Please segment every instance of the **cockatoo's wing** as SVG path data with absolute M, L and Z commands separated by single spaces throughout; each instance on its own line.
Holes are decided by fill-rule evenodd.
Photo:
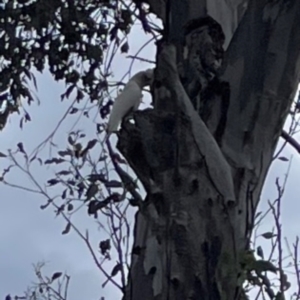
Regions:
M 116 99 L 113 105 L 109 119 L 108 123 L 107 132 L 109 133 L 116 132 L 123 118 L 132 110 L 136 110 L 140 103 L 142 95 L 142 91 L 139 85 L 134 80 L 130 80 L 124 88 L 120 95 Z

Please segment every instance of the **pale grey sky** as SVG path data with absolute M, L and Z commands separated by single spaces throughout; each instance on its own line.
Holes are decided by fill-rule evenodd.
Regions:
M 120 294 L 111 284 L 107 284 L 104 290 L 101 286 L 106 279 L 96 267 L 85 245 L 72 230 L 68 235 L 61 235 L 66 223 L 61 217 L 56 217 L 51 207 L 43 211 L 39 207 L 46 202 L 41 196 L 0 185 L 0 300 L 4 299 L 7 294 L 20 295 L 32 281 L 36 281 L 33 271 L 32 264 L 42 261 L 48 262 L 43 272 L 49 276 L 56 271 L 65 271 L 72 277 L 69 292 L 69 300 L 99 300 L 103 295 L 107 299 L 120 299 Z M 26 124 L 23 130 L 19 130 L 19 116 L 15 115 L 10 118 L 5 130 L 0 133 L 0 152 L 5 152 L 8 148 L 15 149 L 18 142 L 23 142 L 25 149 L 33 149 L 52 131 L 72 100 L 60 101 L 60 95 L 64 90 L 64 86 L 53 81 L 49 74 L 38 75 L 38 94 L 41 101 L 41 106 L 33 105 L 29 108 L 32 121 Z M 287 146 L 285 153 L 286 157 L 294 156 L 283 204 L 282 213 L 283 231 L 285 236 L 292 242 L 299 233 L 300 190 L 299 175 L 300 157 L 294 150 Z M 276 161 L 272 166 L 264 190 L 259 210 L 265 210 L 267 206 L 267 199 L 273 200 L 276 196 L 275 181 L 276 176 L 283 177 L 289 163 L 280 161 Z M 86 210 L 80 210 L 73 220 L 83 231 L 88 228 L 93 245 L 96 249 L 99 241 L 106 237 L 102 231 L 98 229 L 93 218 L 86 216 Z M 54 142 L 59 145 L 66 145 L 66 136 L 76 119 L 76 115 L 67 117 L 55 136 Z M 136 50 L 152 36 L 140 35 L 140 27 L 136 27 L 129 38 L 130 54 L 134 55 Z M 117 79 L 121 78 L 128 68 L 130 61 L 125 59 L 125 55 L 119 55 L 112 66 Z M 51 166 L 46 169 L 35 163 L 32 171 L 41 183 L 46 182 L 54 172 Z M 83 128 L 92 138 L 95 133 L 95 127 L 89 119 L 82 117 L 76 128 Z M 11 182 L 26 186 L 30 185 L 29 179 L 17 171 L 10 173 L 9 178 Z M 153 45 L 145 48 L 140 55 L 154 61 L 155 49 Z M 269 219 L 263 225 L 261 232 L 270 231 L 275 224 Z M 148 64 L 136 62 L 134 66 L 134 72 L 148 68 Z M 5 159 L 0 159 L 0 169 L 7 165 Z M 48 151 L 43 151 L 43 159 L 49 158 Z M 115 263 L 114 258 L 110 267 Z M 268 243 L 264 243 L 268 248 Z
M 6 294 L 19 295 L 36 279 L 33 272 L 32 264 L 42 261 L 49 262 L 44 269 L 45 273 L 50 277 L 54 271 L 66 271 L 71 276 L 69 299 L 76 300 L 86 299 L 95 300 L 104 296 L 108 299 L 119 299 L 121 294 L 111 284 L 107 284 L 104 290 L 101 286 L 105 279 L 95 265 L 86 247 L 73 231 L 66 235 L 61 234 L 67 223 L 59 217 L 56 218 L 52 208 L 42 210 L 38 207 L 47 202 L 41 196 L 5 186 L 0 184 L 0 299 L 4 299 Z M 64 84 L 56 83 L 48 72 L 42 75 L 37 74 L 38 88 L 38 95 L 41 101 L 41 106 L 34 104 L 27 108 L 33 121 L 27 123 L 21 131 L 19 127 L 19 117 L 16 113 L 10 118 L 5 130 L 0 133 L 0 151 L 4 152 L 8 149 L 16 149 L 17 142 L 22 142 L 29 153 L 47 136 L 51 133 L 71 103 L 72 99 L 60 102 L 60 94 L 65 91 Z M 100 240 L 107 238 L 97 225 L 92 217 L 88 217 L 85 209 L 76 213 L 72 220 L 84 232 L 87 228 L 95 249 L 96 249 Z M 69 115 L 55 135 L 54 141 L 62 150 L 66 145 L 66 139 L 70 130 L 77 119 L 77 115 Z M 128 55 L 135 55 L 137 50 L 152 37 L 149 35 L 145 36 L 140 34 L 140 26 L 135 26 L 129 38 L 130 49 Z M 125 54 L 118 54 L 112 68 L 115 76 L 112 80 L 120 80 L 128 70 L 131 60 L 125 58 Z M 41 167 L 37 163 L 33 165 L 32 172 L 42 184 L 53 177 L 54 171 L 51 166 L 47 168 Z M 83 128 L 88 137 L 95 138 L 95 126 L 90 118 L 81 117 L 75 129 Z M 11 182 L 25 186 L 32 186 L 27 178 L 18 171 L 14 171 L 7 177 Z M 139 55 L 145 58 L 155 60 L 155 50 L 153 43 L 142 51 Z M 149 68 L 149 64 L 136 61 L 133 66 L 132 73 Z M 42 157 L 44 160 L 49 158 L 49 147 L 45 147 Z M 117 259 L 114 256 L 107 270 L 109 274 Z M 8 164 L 3 158 L 0 162 L 1 171 Z

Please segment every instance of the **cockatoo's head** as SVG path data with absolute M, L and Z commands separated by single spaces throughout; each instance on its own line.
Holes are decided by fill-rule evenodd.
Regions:
M 151 83 L 153 79 L 153 70 L 155 69 L 147 69 L 147 70 L 139 72 L 132 77 L 132 80 L 133 78 L 142 90 L 145 86 L 149 86 Z

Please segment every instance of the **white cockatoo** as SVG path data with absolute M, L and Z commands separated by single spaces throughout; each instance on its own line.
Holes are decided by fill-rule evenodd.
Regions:
M 124 117 L 129 113 L 133 111 L 137 110 L 141 102 L 142 96 L 142 90 L 145 86 L 150 85 L 153 78 L 153 69 L 147 69 L 147 70 L 139 72 L 132 77 L 125 86 L 122 92 L 116 98 L 111 111 L 108 123 L 107 130 L 108 135 L 112 133 L 117 131 L 120 124 Z

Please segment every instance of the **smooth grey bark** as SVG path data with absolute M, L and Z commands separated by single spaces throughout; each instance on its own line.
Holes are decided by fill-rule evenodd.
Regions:
M 226 36 L 226 40 L 224 46 L 226 49 L 232 37 L 232 36 L 240 21 L 243 16 L 248 4 L 249 0 L 212 0 L 192 1 L 185 0 L 181 1 L 187 8 L 188 12 L 186 16 L 187 17 L 187 21 L 202 16 L 206 13 L 212 17 L 221 24 L 223 29 Z M 164 23 L 166 20 L 166 0 L 147 0 L 143 1 L 150 5 L 150 11 L 160 18 Z M 133 0 L 138 4 L 141 2 L 138 0 Z
M 146 199 L 140 204 L 135 223 L 131 266 L 124 298 L 134 300 L 198 299 L 225 300 L 241 299 L 241 259 L 248 246 L 256 209 L 267 172 L 279 137 L 298 84 L 300 61 L 300 1 L 294 0 L 273 2 L 259 0 L 251 1 L 226 53 L 225 63 L 220 80 L 228 83 L 230 90 L 229 102 L 226 110 L 222 111 L 222 98 L 215 96 L 208 105 L 202 107 L 202 113 L 197 114 L 178 74 L 175 49 L 172 45 L 162 44 L 158 51 L 153 92 L 154 108 L 135 113 L 135 124 L 123 123 L 118 146 L 145 187 L 147 194 Z M 221 121 L 223 128 L 216 138 L 217 128 Z

